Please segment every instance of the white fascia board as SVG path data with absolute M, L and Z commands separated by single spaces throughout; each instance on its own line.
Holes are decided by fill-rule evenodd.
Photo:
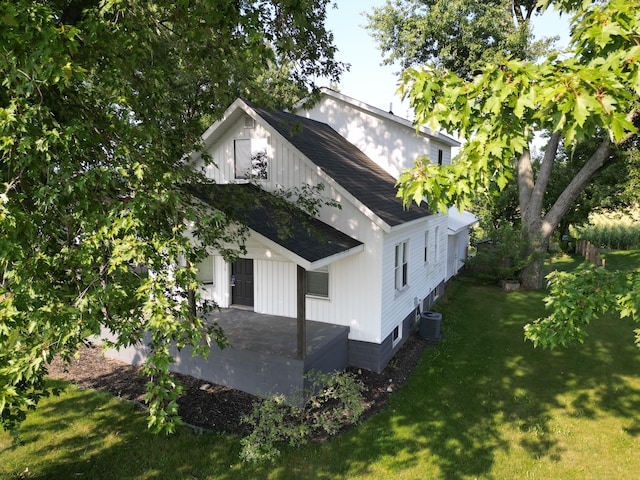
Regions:
M 223 115 L 222 118 L 213 123 L 201 136 L 205 148 L 210 147 L 216 140 L 235 120 L 239 118 L 241 114 L 247 114 L 256 120 L 257 116 L 251 107 L 244 102 L 241 98 L 238 98 L 229 106 Z
M 435 132 L 424 126 L 417 128 L 414 123 L 406 119 L 360 101 L 340 93 L 334 91 L 325 87 L 321 87 L 321 92 L 329 96 L 350 104 L 375 116 L 380 117 L 408 128 L 414 131 L 433 138 L 452 147 L 460 147 L 461 143 L 450 136 L 440 132 Z
M 432 213 L 423 217 L 418 218 L 409 222 L 406 222 L 392 227 L 389 233 L 392 231 L 395 232 L 401 231 L 405 229 L 410 228 L 420 223 L 426 222 L 427 220 L 431 218 L 438 213 Z
M 364 245 L 362 244 L 352 248 L 313 262 L 307 260 L 274 241 L 251 229 L 249 230 L 252 237 L 259 242 L 276 253 L 288 259 L 294 263 L 302 267 L 306 270 L 315 270 L 323 267 L 342 259 L 361 252 L 364 251 Z

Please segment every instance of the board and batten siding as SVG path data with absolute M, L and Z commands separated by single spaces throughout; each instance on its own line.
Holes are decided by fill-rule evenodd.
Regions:
M 296 265 L 291 262 L 285 261 L 254 260 L 254 311 L 259 313 L 289 317 L 295 318 L 297 314 L 296 310 L 297 306 L 297 286 Z
M 273 191 L 279 187 L 292 188 L 323 183 L 325 188 L 321 195 L 339 202 L 343 208 L 325 206 L 320 209 L 319 216 L 320 220 L 364 243 L 364 251 L 333 263 L 329 267 L 329 299 L 307 298 L 307 319 L 351 327 L 349 339 L 365 341 L 379 341 L 380 333 L 382 269 L 381 261 L 384 232 L 352 201 L 349 194 L 280 136 L 257 122 L 253 128 L 245 128 L 244 118 L 240 118 L 232 124 L 208 150 L 216 165 L 207 168 L 207 176 L 219 183 L 242 182 L 235 179 L 234 162 L 234 139 L 267 139 L 268 178 L 258 181 L 266 191 Z M 244 258 L 254 258 L 254 310 L 259 313 L 287 316 L 296 317 L 296 264 L 281 257 L 276 259 L 264 246 L 250 242 L 247 253 Z M 220 258 L 215 267 L 225 279 L 215 290 L 215 300 L 223 307 L 229 307 L 229 266 Z
M 349 339 L 370 342 L 376 342 L 379 336 L 381 312 L 380 293 L 381 278 L 380 261 L 381 254 L 373 257 L 371 253 L 364 252 L 338 261 L 329 266 L 329 295 L 327 299 L 307 297 L 307 319 L 350 327 Z
M 323 95 L 320 102 L 310 110 L 297 113 L 328 124 L 396 179 L 404 169 L 413 168 L 416 158 L 428 154 L 433 164 L 438 162 L 438 149 L 443 149 L 443 165 L 451 162 L 451 147 L 447 144 L 425 134 L 418 134 L 414 127 L 397 122 L 373 114 L 371 110 L 366 110 L 348 102 L 329 96 Z
M 273 158 L 273 147 L 270 142 L 268 133 L 260 124 L 256 123 L 253 128 L 245 128 L 245 117 L 243 116 L 232 124 L 215 144 L 208 148 L 208 152 L 211 156 L 213 163 L 206 167 L 205 173 L 207 177 L 213 180 L 217 183 L 229 183 L 235 181 L 235 171 L 234 140 L 267 139 L 267 154 L 269 159 Z M 271 165 L 267 166 L 270 170 Z
M 380 282 L 370 280 L 379 276 L 379 263 L 374 263 L 362 253 L 335 262 L 329 266 L 329 298 L 306 297 L 307 319 L 317 321 L 350 327 L 350 339 L 363 341 L 375 341 L 379 337 L 380 325 Z M 296 264 L 285 259 L 277 260 L 254 258 L 254 311 L 258 313 L 283 316 L 295 318 L 297 314 L 297 287 Z M 219 255 L 215 260 L 216 283 L 211 288 L 212 297 L 222 309 L 230 306 L 230 267 Z M 255 251 L 249 247 L 247 254 L 242 258 L 251 258 L 255 256 Z
M 397 229 L 385 237 L 383 259 L 381 340 L 387 337 L 406 317 L 426 297 L 440 284 L 445 280 L 447 257 L 447 216 L 440 214 L 425 217 L 424 221 L 413 223 L 405 228 Z M 407 286 L 398 292 L 395 287 L 394 269 L 395 265 L 395 246 L 408 240 L 408 277 Z M 429 230 L 428 261 L 424 262 L 424 253 L 425 233 Z M 436 230 L 437 228 L 438 254 L 437 259 L 435 255 Z

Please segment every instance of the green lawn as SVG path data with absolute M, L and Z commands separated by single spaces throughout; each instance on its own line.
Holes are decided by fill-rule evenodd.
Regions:
M 544 314 L 541 292 L 507 292 L 463 277 L 454 281 L 437 307 L 443 314 L 444 342 L 427 351 L 406 386 L 393 396 L 387 408 L 355 429 L 330 442 L 299 449 L 286 449 L 278 463 L 254 467 L 238 462 L 239 439 L 211 434 L 196 434 L 186 429 L 171 437 L 155 437 L 147 432 L 144 412 L 102 394 L 69 388 L 61 397 L 47 399 L 23 426 L 24 446 L 12 447 L 10 436 L 0 433 L 0 478 L 28 478 L 40 478 L 63 479 L 243 479 L 264 478 L 423 479 L 436 478 L 459 479 L 542 479 L 635 478 L 640 473 L 640 352 L 634 345 L 633 322 L 609 317 L 592 326 L 589 339 L 582 345 L 567 350 L 541 351 L 523 340 L 523 324 Z M 640 254 L 607 255 L 607 261 L 623 267 L 640 264 Z M 565 259 L 555 262 L 553 267 L 569 268 L 573 263 Z

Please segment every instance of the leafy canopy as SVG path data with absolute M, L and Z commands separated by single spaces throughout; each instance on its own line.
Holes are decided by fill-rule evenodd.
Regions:
M 501 0 L 388 0 L 383 7 L 374 8 L 372 13 L 367 15 L 369 22 L 367 27 L 386 57 L 384 62 L 391 65 L 397 62 L 404 68 L 419 65 L 429 65 L 446 68 L 463 78 L 470 78 L 487 63 L 497 63 L 510 56 L 525 60 L 533 60 L 549 47 L 550 39 L 533 41 L 529 21 L 536 11 L 536 0 L 513 1 Z
M 458 133 L 465 141 L 454 165 L 439 167 L 419 159 L 414 170 L 404 172 L 398 182 L 399 192 L 406 204 L 426 198 L 429 204 L 444 211 L 447 206 L 469 207 L 475 195 L 496 187 L 502 189 L 512 178 L 510 162 L 528 148 L 535 132 L 561 132 L 567 145 L 571 145 L 593 136 L 601 129 L 605 130 L 612 142 L 619 143 L 636 133 L 634 102 L 640 92 L 639 56 L 640 52 L 640 12 L 637 1 L 612 0 L 605 2 L 556 1 L 555 7 L 572 14 L 570 56 L 554 54 L 539 62 L 512 59 L 499 64 L 487 65 L 472 80 L 466 80 L 452 72 L 436 67 L 410 68 L 403 73 L 402 93 L 408 96 L 415 111 L 417 124 Z M 540 9 L 547 9 L 550 2 L 540 2 Z
M 285 106 L 307 96 L 319 77 L 335 81 L 345 67 L 333 59 L 335 48 L 324 24 L 328 1 L 177 0 L 165 2 L 150 0 L 0 0 L 0 322 L 0 423 L 12 430 L 50 389 L 45 379 L 47 365 L 57 353 L 69 360 L 81 343 L 105 326 L 117 335 L 114 346 L 126 346 L 144 339 L 152 350 L 144 371 L 152 380 L 148 386 L 149 426 L 155 431 L 171 431 L 178 420 L 176 399 L 181 388 L 169 377 L 170 345 L 194 346 L 197 354 L 207 355 L 210 343 L 226 344 L 221 330 L 206 325 L 190 299 L 198 288 L 196 265 L 213 249 L 231 257 L 238 252 L 228 245 L 242 244 L 243 229 L 236 227 L 232 211 L 210 211 L 192 197 L 190 187 L 206 180 L 201 171 L 194 170 L 189 153 L 200 151 L 200 135 L 205 125 L 219 117 L 238 95 L 268 106 Z M 271 98 L 269 90 L 282 94 Z
M 546 299 L 546 307 L 552 311 L 549 316 L 537 320 L 525 326 L 525 338 L 533 342 L 535 346 L 552 349 L 556 347 L 564 347 L 578 343 L 583 343 L 587 335 L 585 328 L 593 321 L 598 319 L 606 312 L 617 311 L 622 318 L 629 317 L 638 320 L 640 309 L 640 270 L 624 273 L 597 268 L 590 264 L 586 264 L 575 273 L 569 272 L 553 272 L 549 277 L 549 293 Z M 636 329 L 636 344 L 640 347 L 640 329 Z

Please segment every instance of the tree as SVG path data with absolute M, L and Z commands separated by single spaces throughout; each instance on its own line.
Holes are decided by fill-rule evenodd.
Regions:
M 193 187 L 206 180 L 202 171 L 195 170 L 191 159 L 203 156 L 200 135 L 207 123 L 218 118 L 239 94 L 267 106 L 284 106 L 308 96 L 318 78 L 337 79 L 345 66 L 335 61 L 331 35 L 323 28 L 328 0 L 294 2 L 234 0 L 207 1 L 101 0 L 0 0 L 0 160 L 0 419 L 4 428 L 14 429 L 51 388 L 46 380 L 47 366 L 56 354 L 70 360 L 82 342 L 105 326 L 118 335 L 115 347 L 135 344 L 149 331 L 151 353 L 144 371 L 152 379 L 148 386 L 149 426 L 155 431 L 171 431 L 178 420 L 176 399 L 180 389 L 169 376 L 170 344 L 192 345 L 198 354 L 206 355 L 212 342 L 225 345 L 223 331 L 206 325 L 188 300 L 198 288 L 195 265 L 207 255 L 207 249 L 217 249 L 230 258 L 238 253 L 227 245 L 242 242 L 242 228 L 236 230 L 233 210 L 210 211 L 192 196 Z M 283 93 L 278 97 L 270 96 L 269 89 Z
M 406 202 L 427 200 L 429 204 L 442 210 L 453 203 L 462 209 L 471 205 L 475 196 L 493 188 L 503 189 L 510 181 L 517 181 L 522 225 L 528 236 L 535 261 L 523 271 L 522 284 L 528 288 L 540 288 L 543 280 L 543 261 L 550 236 L 576 199 L 597 173 L 612 161 L 615 149 L 631 145 L 637 134 L 635 101 L 640 90 L 639 66 L 640 15 L 637 1 L 582 2 L 575 0 L 563 0 L 554 3 L 563 12 L 572 14 L 570 56 L 551 54 L 543 61 L 534 62 L 510 59 L 502 63 L 486 66 L 470 81 L 439 67 L 411 68 L 404 72 L 402 92 L 409 97 L 416 114 L 416 123 L 457 133 L 466 140 L 454 165 L 441 168 L 419 159 L 414 169 L 403 174 L 399 180 L 399 193 Z M 602 134 L 602 140 L 551 207 L 543 213 L 545 192 L 551 176 L 560 142 L 573 146 Z M 534 175 L 529 146 L 536 132 L 549 132 L 540 171 Z M 513 158 L 518 160 L 515 176 L 510 167 Z M 549 0 L 539 3 L 541 9 L 549 8 Z
M 552 311 L 548 317 L 536 320 L 525 326 L 525 338 L 533 342 L 535 346 L 551 349 L 583 342 L 587 335 L 585 327 L 608 311 L 617 311 L 622 318 L 631 317 L 637 321 L 640 317 L 640 270 L 624 273 L 597 268 L 588 264 L 576 272 L 553 272 L 549 277 L 549 294 L 546 299 L 546 304 Z M 636 329 L 636 343 L 640 348 L 640 329 Z
M 369 22 L 367 26 L 383 53 L 387 54 L 384 63 L 391 64 L 399 62 L 403 69 L 421 65 L 431 65 L 445 68 L 456 73 L 461 77 L 467 79 L 478 73 L 484 64 L 500 62 L 509 55 L 525 60 L 535 59 L 548 48 L 551 40 L 545 39 L 534 42 L 529 23 L 536 10 L 536 0 L 392 0 L 388 0 L 385 6 L 373 9 L 372 13 L 367 15 Z
M 640 200 L 637 187 L 638 165 L 638 152 L 636 148 L 613 153 L 618 156 L 609 166 L 600 170 L 580 194 L 562 219 L 556 230 L 562 235 L 568 235 L 570 225 L 578 226 L 588 222 L 590 212 L 632 208 Z M 548 212 L 578 171 L 582 168 L 602 140 L 601 135 L 582 142 L 568 151 L 563 141 L 559 146 L 554 165 L 544 196 L 543 215 Z M 518 186 L 516 182 L 509 182 L 502 190 L 489 192 L 474 199 L 473 211 L 480 219 L 480 226 L 487 231 L 505 225 L 520 227 L 521 221 L 518 200 Z M 537 176 L 541 166 L 542 154 L 532 157 L 533 175 Z M 511 166 L 515 177 L 516 166 L 514 161 Z

